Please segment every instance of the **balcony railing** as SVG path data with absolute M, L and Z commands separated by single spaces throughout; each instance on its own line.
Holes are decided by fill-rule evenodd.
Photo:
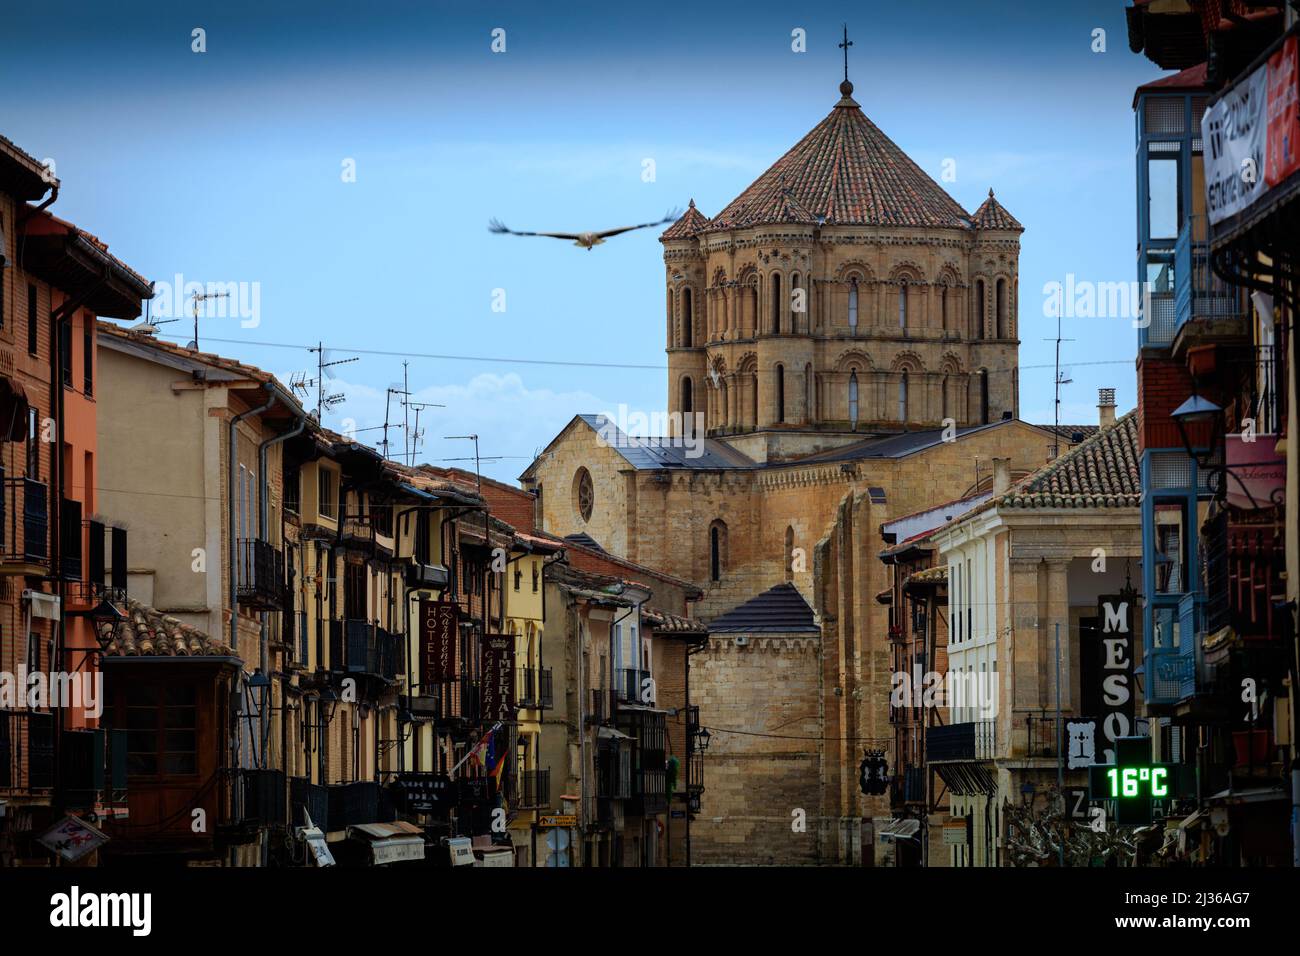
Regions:
M 363 619 L 348 619 L 330 622 L 331 636 L 331 670 L 352 673 L 371 674 L 391 681 L 404 671 L 403 649 L 400 635 L 395 635 L 374 623 Z
M 26 478 L 3 478 L 3 469 L 0 469 L 0 476 L 3 480 L 3 493 L 0 497 L 0 532 L 2 536 L 0 560 L 9 563 L 42 564 L 48 559 L 49 536 L 48 489 L 45 483 Z
M 283 771 L 272 769 L 243 769 L 238 772 L 242 797 L 240 822 L 260 826 L 286 825 L 288 821 L 287 810 L 287 780 Z
M 604 689 L 592 689 L 591 694 L 591 705 L 587 716 L 589 723 L 606 724 L 612 720 L 616 710 L 617 692 Z
M 926 731 L 926 754 L 928 762 L 967 761 L 992 759 L 995 755 L 995 721 L 990 719 L 931 727 Z
M 1174 260 L 1174 310 L 1176 321 L 1173 333 L 1162 342 L 1152 335 L 1147 336 L 1150 344 L 1168 344 L 1187 322 L 1198 319 L 1221 320 L 1243 320 L 1246 315 L 1243 296 L 1239 288 L 1226 282 L 1214 272 L 1211 266 L 1206 220 L 1204 216 L 1192 215 L 1186 218 L 1175 245 Z
M 534 709 L 541 710 L 553 708 L 552 670 L 548 668 L 543 669 L 533 668 L 520 668 L 517 672 L 519 676 L 518 697 L 518 706 L 522 709 Z
M 667 777 L 665 769 L 649 769 L 643 768 L 636 771 L 634 783 L 634 799 L 639 805 L 638 809 L 645 815 L 665 812 L 668 808 Z
M 516 783 L 517 790 L 516 805 L 518 809 L 533 809 L 550 807 L 550 770 L 541 770 L 526 771 L 519 774 Z
M 283 607 L 285 595 L 285 574 L 283 553 L 268 542 L 260 539 L 241 538 L 237 546 L 237 595 L 240 603 L 247 607 L 266 610 L 277 610 Z
M 291 824 L 295 826 L 305 825 L 306 819 L 304 814 L 309 815 L 313 824 L 323 832 L 329 832 L 329 792 L 326 786 L 312 784 L 307 777 L 292 777 L 289 782 L 290 786 Z
M 1058 742 L 1058 733 L 1064 733 L 1065 727 L 1059 728 L 1055 715 L 1049 716 L 1042 714 L 1028 714 L 1026 718 L 1026 756 L 1032 758 L 1056 758 L 1062 745 L 1068 747 L 1068 741 L 1063 738 Z M 1068 718 L 1062 717 L 1062 724 Z
M 380 822 L 380 785 L 369 780 L 350 783 L 327 786 L 328 818 L 329 829 L 335 831 L 342 830 L 349 826 Z
M 54 715 L 50 713 L 26 711 L 0 711 L 0 791 L 25 795 L 46 792 L 54 786 Z

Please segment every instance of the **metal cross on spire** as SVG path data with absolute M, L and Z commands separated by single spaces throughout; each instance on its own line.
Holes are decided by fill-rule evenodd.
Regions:
M 848 39 L 847 30 L 847 24 L 843 25 L 843 41 L 837 46 L 844 50 L 844 81 L 848 82 L 848 48 L 852 46 L 853 42 Z

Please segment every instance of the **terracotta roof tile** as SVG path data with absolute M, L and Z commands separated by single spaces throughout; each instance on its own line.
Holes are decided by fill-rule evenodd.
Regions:
M 996 199 L 992 188 L 990 188 L 988 197 L 976 211 L 972 217 L 973 224 L 980 230 L 1006 230 L 1023 232 L 1024 228 Z
M 203 631 L 155 609 L 131 599 L 126 600 L 126 618 L 114 624 L 106 622 L 99 625 L 101 640 L 106 642 L 106 655 L 116 657 L 159 656 L 183 658 L 188 657 L 233 656 L 231 649 L 221 640 L 210 637 Z
M 660 236 L 660 241 L 667 241 L 692 238 L 700 231 L 709 225 L 710 220 L 698 211 L 692 198 L 686 212 Z
M 829 115 L 711 220 L 706 231 L 717 231 L 763 224 L 816 222 L 820 219 L 831 225 L 868 225 L 970 228 L 970 219 L 965 210 L 863 114 L 858 104 L 845 94 Z
M 1112 425 L 1099 431 L 1052 462 L 1027 477 L 995 501 L 999 507 L 1026 508 L 1105 508 L 1138 507 L 1141 497 L 1136 410 L 1120 418 Z

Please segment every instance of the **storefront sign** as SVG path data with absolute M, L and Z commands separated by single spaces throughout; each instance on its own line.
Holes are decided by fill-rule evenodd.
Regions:
M 37 839 L 40 843 L 69 862 L 74 862 L 109 841 L 108 836 L 95 827 L 74 815 L 68 815 L 55 826 Z
M 444 601 L 420 600 L 420 628 L 424 661 L 423 680 L 426 685 L 449 681 L 455 677 L 455 651 L 457 640 L 459 608 L 454 602 Z
M 1298 135 L 1300 119 L 1297 114 L 1297 39 L 1292 35 L 1272 57 L 1228 91 L 1206 111 L 1202 119 L 1208 221 L 1215 224 L 1248 208 L 1269 190 L 1300 168 Z
M 443 773 L 425 772 L 398 773 L 394 786 L 398 798 L 405 809 L 412 812 L 432 812 L 446 807 L 454 801 L 456 791 L 448 775 Z
M 538 826 L 543 828 L 554 827 L 570 828 L 577 826 L 577 819 L 576 815 L 570 814 L 559 814 L 557 815 L 540 815 L 538 818 Z
M 494 635 L 485 637 L 482 643 L 481 658 L 483 720 L 512 720 L 515 714 L 515 642 L 513 636 Z
M 1101 625 L 1100 656 L 1101 691 L 1100 710 L 1101 721 L 1100 736 L 1096 743 L 1101 749 L 1101 754 L 1094 754 L 1095 762 L 1114 763 L 1116 740 L 1132 735 L 1135 709 L 1133 639 L 1133 627 L 1135 594 L 1122 594 L 1098 597 L 1098 617 Z
M 1276 454 L 1276 436 L 1252 435 L 1253 441 L 1245 441 L 1241 434 L 1229 434 L 1225 441 L 1225 451 L 1228 470 L 1222 479 L 1226 484 L 1226 500 L 1229 505 L 1244 510 L 1264 509 L 1273 506 L 1275 494 L 1279 496 L 1286 486 L 1285 461 Z

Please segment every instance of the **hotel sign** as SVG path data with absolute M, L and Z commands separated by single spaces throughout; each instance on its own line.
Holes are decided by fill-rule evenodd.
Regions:
M 425 686 L 452 680 L 455 676 L 455 651 L 458 633 L 459 607 L 454 602 L 427 600 L 420 600 L 420 617 L 419 622 L 423 662 L 423 672 L 422 679 Z
M 1252 206 L 1268 191 L 1300 169 L 1300 99 L 1297 88 L 1298 79 L 1297 36 L 1289 36 L 1268 60 L 1228 90 L 1207 110 L 1201 120 L 1208 219 L 1214 225 Z
M 481 648 L 482 698 L 483 720 L 513 720 L 515 715 L 515 649 L 513 636 L 492 635 L 484 638 Z

